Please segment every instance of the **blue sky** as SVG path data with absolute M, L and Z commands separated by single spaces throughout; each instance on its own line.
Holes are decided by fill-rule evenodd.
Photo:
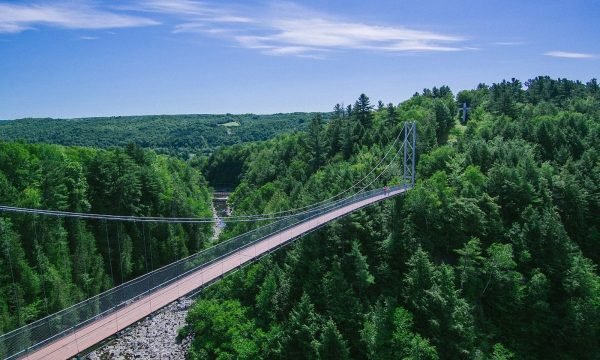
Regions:
M 600 64 L 600 4 L 595 0 L 470 1 L 410 0 L 353 1 L 345 0 L 289 2 L 264 1 L 127 0 L 114 2 L 97 0 L 57 1 L 0 1 L 0 120 L 27 117 L 67 117 L 148 114 L 219 113 L 267 113 L 301 111 L 329 111 L 336 102 L 351 103 L 363 92 L 375 101 L 399 103 L 425 87 L 448 85 L 455 91 L 473 88 L 480 82 L 491 83 L 515 77 L 524 81 L 540 74 L 586 81 L 599 76 Z

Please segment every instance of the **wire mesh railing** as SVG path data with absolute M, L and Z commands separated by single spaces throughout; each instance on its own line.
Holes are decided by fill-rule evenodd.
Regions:
M 122 284 L 70 307 L 0 336 L 0 358 L 13 359 L 23 356 L 51 342 L 69 334 L 99 319 L 107 316 L 135 301 L 159 290 L 186 276 L 208 267 L 231 254 L 302 223 L 325 214 L 383 193 L 383 188 L 369 191 L 361 192 L 343 199 L 268 224 L 218 244 L 212 247 L 170 264 Z M 390 187 L 390 191 L 406 189 L 411 185 L 399 185 Z

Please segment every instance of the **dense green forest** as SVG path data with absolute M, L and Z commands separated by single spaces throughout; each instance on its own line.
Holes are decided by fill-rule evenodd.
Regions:
M 595 80 L 586 83 L 540 77 L 522 83 L 516 79 L 453 94 L 447 86 L 424 90 L 398 105 L 374 104 L 363 94 L 350 106 L 336 105 L 326 120 L 317 114 L 274 115 L 266 121 L 226 115 L 202 120 L 160 117 L 94 120 L 25 120 L 0 122 L 0 137 L 106 148 L 100 149 L 0 141 L 0 204 L 58 210 L 144 216 L 211 216 L 209 185 L 235 187 L 230 200 L 236 214 L 252 214 L 294 208 L 327 198 L 351 186 L 377 164 L 407 121 L 418 121 L 418 182 L 408 194 L 362 210 L 336 221 L 206 289 L 187 316 L 189 324 L 180 335 L 194 334 L 190 359 L 304 359 L 598 359 L 600 352 L 600 188 L 600 88 Z M 210 226 L 116 223 L 0 214 L 0 334 L 207 246 Z M 375 185 L 399 182 L 400 168 L 397 163 Z M 222 240 L 250 229 L 249 222 L 226 227 Z M 457 108 L 465 101 L 470 107 L 467 124 L 458 123 Z M 156 152 L 187 158 L 190 153 L 211 153 L 185 162 Z
M 80 301 L 127 280 L 204 248 L 212 233 L 210 226 L 124 223 L 46 217 L 1 213 L 0 218 L 0 334 Z M 0 140 L 0 204 L 24 207 L 67 211 L 125 215 L 162 216 L 211 216 L 210 193 L 201 174 L 184 162 L 130 145 L 122 149 L 102 150 L 39 144 L 9 143 Z
M 96 118 L 64 119 L 24 119 L 8 121 L 0 121 L 0 140 L 24 140 L 34 143 L 48 143 L 75 146 L 106 148 L 117 146 L 124 147 L 131 143 L 165 154 L 169 154 L 184 159 L 195 154 L 208 154 L 218 147 L 247 142 L 265 140 L 282 133 L 303 129 L 314 114 L 310 113 L 290 113 L 288 114 L 260 115 L 247 114 L 239 115 L 171 115 L 149 116 L 127 116 Z
M 187 316 L 189 324 L 180 335 L 194 334 L 190 359 L 529 359 L 598 359 L 600 352 L 600 279 L 597 268 L 600 256 L 600 89 L 595 79 L 587 83 L 540 77 L 522 83 L 516 79 L 453 94 L 447 86 L 425 90 L 399 105 L 373 106 L 364 94 L 351 107 L 336 106 L 328 124 L 314 116 L 306 132 L 281 136 L 267 142 L 219 149 L 203 165 L 207 178 L 237 186 L 231 200 L 237 214 L 268 212 L 307 204 L 337 193 L 368 172 L 401 129 L 403 121 L 418 121 L 418 183 L 408 194 L 347 216 L 215 284 L 204 292 Z M 458 124 L 457 107 L 466 101 L 470 108 L 466 126 Z M 246 224 L 228 228 L 227 237 L 245 230 Z M 381 184 L 395 180 L 391 174 Z

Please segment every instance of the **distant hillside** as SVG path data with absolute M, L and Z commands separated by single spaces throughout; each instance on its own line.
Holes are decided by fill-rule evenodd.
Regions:
M 106 148 L 113 146 L 124 146 L 130 143 L 135 143 L 145 148 L 151 148 L 163 153 L 184 157 L 196 153 L 209 153 L 217 147 L 221 146 L 268 139 L 276 135 L 305 128 L 314 113 L 289 113 L 285 114 L 263 115 L 244 114 L 240 115 L 164 115 L 109 117 L 66 119 L 24 119 L 8 121 L 0 121 L 0 140 L 24 140 L 28 142 L 83 146 Z

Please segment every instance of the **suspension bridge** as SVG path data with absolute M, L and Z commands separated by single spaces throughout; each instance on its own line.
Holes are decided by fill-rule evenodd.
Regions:
M 416 123 L 406 123 L 402 132 L 404 141 L 384 169 L 373 180 L 368 179 L 395 148 L 399 135 L 379 163 L 363 178 L 346 190 L 328 199 L 300 208 L 266 214 L 233 216 L 226 221 L 271 221 L 265 225 L 119 285 L 105 292 L 0 336 L 0 357 L 7 359 L 64 359 L 77 356 L 89 348 L 178 299 L 219 280 L 224 276 L 278 249 L 332 221 L 358 210 L 389 198 L 403 194 L 414 186 L 416 151 Z M 0 206 L 0 211 L 107 221 L 190 223 L 213 222 L 214 218 L 176 218 L 124 216 L 82 213 Z M 377 180 L 388 171 L 399 155 L 403 154 L 402 184 L 382 188 L 377 186 Z

